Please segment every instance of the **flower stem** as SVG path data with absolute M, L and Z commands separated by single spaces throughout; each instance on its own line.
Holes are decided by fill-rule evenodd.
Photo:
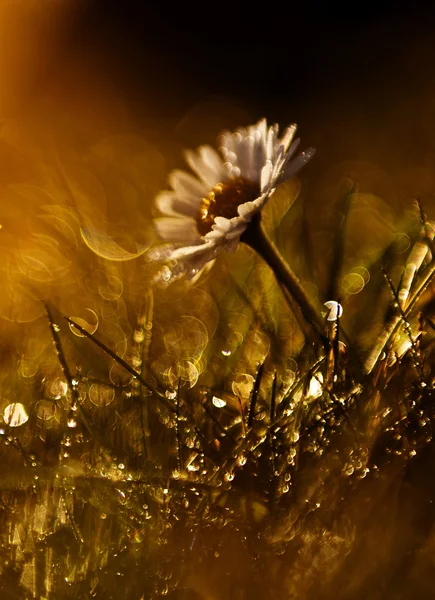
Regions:
M 257 252 L 263 258 L 273 271 L 278 281 L 298 304 L 303 316 L 314 329 L 323 342 L 328 341 L 324 332 L 324 326 L 322 318 L 312 305 L 298 278 L 284 260 L 276 247 L 267 235 L 261 221 L 261 215 L 257 215 L 251 222 L 247 229 L 241 237 L 241 240 Z

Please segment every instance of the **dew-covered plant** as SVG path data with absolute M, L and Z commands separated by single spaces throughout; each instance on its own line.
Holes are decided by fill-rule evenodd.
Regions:
M 169 179 L 173 190 L 158 195 L 155 226 L 166 243 L 133 253 L 118 249 L 108 256 L 106 238 L 84 226 L 76 212 L 61 232 L 85 241 L 76 251 L 87 277 L 81 293 L 68 299 L 44 296 L 34 345 L 27 338 L 14 376 L 4 377 L 3 423 L 0 432 L 4 468 L 0 498 L 0 589 L 5 597 L 146 599 L 391 598 L 427 597 L 433 583 L 432 567 L 434 486 L 430 475 L 435 459 L 432 438 L 434 307 L 432 298 L 434 226 L 418 200 L 379 245 L 349 267 L 349 222 L 368 199 L 349 181 L 338 187 L 329 245 L 316 270 L 310 267 L 310 242 L 302 225 L 304 204 L 296 174 L 313 154 L 312 149 L 295 157 L 294 125 L 281 136 L 264 121 L 220 137 L 220 154 L 206 146 L 185 155 L 197 178 L 177 170 Z M 96 264 L 85 265 L 97 244 L 106 245 Z

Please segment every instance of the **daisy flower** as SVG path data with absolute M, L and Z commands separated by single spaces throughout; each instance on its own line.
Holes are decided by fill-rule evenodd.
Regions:
M 175 244 L 165 253 L 160 253 L 161 258 L 178 263 L 178 272 L 193 278 L 222 251 L 233 252 L 250 225 L 270 198 L 278 184 L 295 175 L 313 156 L 315 150 L 311 148 L 293 158 L 300 141 L 294 139 L 296 125 L 289 126 L 279 138 L 278 125 L 268 126 L 264 118 L 254 125 L 225 133 L 219 139 L 219 153 L 210 146 L 202 146 L 195 151 L 185 151 L 185 159 L 195 175 L 177 169 L 168 176 L 172 190 L 161 192 L 156 199 L 156 206 L 164 216 L 153 221 L 158 234 L 163 241 Z
M 241 241 L 252 247 L 271 267 L 292 309 L 299 310 L 318 335 L 324 340 L 322 319 L 311 303 L 297 277 L 286 263 L 273 243 L 269 240 L 261 222 L 261 211 L 279 184 L 297 173 L 313 156 L 315 150 L 311 148 L 294 156 L 300 140 L 294 140 L 296 125 L 289 126 L 280 138 L 277 124 L 268 127 L 265 118 L 253 126 L 239 129 L 233 133 L 224 133 L 219 139 L 219 152 L 208 146 L 203 146 L 194 151 L 185 151 L 185 158 L 195 175 L 179 170 L 172 171 L 168 179 L 173 190 L 161 192 L 156 199 L 156 207 L 166 216 L 155 219 L 154 224 L 160 238 L 170 244 L 164 249 L 157 249 L 151 260 L 166 260 L 170 264 L 156 278 L 166 285 L 181 276 L 198 277 L 205 267 L 210 267 L 217 255 L 223 251 L 233 252 Z

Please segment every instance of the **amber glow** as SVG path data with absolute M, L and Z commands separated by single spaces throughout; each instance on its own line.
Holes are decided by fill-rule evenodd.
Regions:
M 403 316 L 419 285 L 434 277 L 433 240 L 435 174 L 435 97 L 429 68 L 424 71 L 412 97 L 402 94 L 404 74 L 391 97 L 373 83 L 368 92 L 386 103 L 390 110 L 363 116 L 346 94 L 308 99 L 303 113 L 293 115 L 293 105 L 282 110 L 282 124 L 299 118 L 302 141 L 317 147 L 316 158 L 305 172 L 279 186 L 262 214 L 263 223 L 321 315 L 332 344 L 328 349 L 307 339 L 296 308 L 291 311 L 271 269 L 242 244 L 233 255 L 223 254 L 202 278 L 161 287 L 152 285 L 159 267 L 149 259 L 149 249 L 156 247 L 154 196 L 165 187 L 169 170 L 181 167 L 181 149 L 214 142 L 220 130 L 243 126 L 268 113 L 250 97 L 242 107 L 223 86 L 221 97 L 206 98 L 199 83 L 198 98 L 177 104 L 177 93 L 167 94 L 168 106 L 158 107 L 146 70 L 130 85 L 142 89 L 138 102 L 110 77 L 111 55 L 68 46 L 68 34 L 75 18 L 74 2 L 46 0 L 0 1 L 0 481 L 0 597 L 64 599 L 83 597 L 126 599 L 259 600 L 299 598 L 322 599 L 430 597 L 433 592 L 433 472 L 434 314 L 433 283 L 423 289 L 413 310 Z M 195 222 L 200 235 L 209 233 L 216 217 L 236 218 L 239 206 L 260 196 L 259 184 L 238 179 L 219 183 L 199 202 Z M 425 45 L 401 62 L 405 74 L 415 74 Z M 360 186 L 344 204 L 349 178 Z M 169 68 L 160 75 L 170 89 L 173 75 Z M 85 334 L 93 335 L 112 355 L 95 345 Z M 281 81 L 277 81 L 270 104 L 279 96 Z M 353 94 L 363 93 L 363 77 Z M 382 265 L 393 283 L 385 282 Z

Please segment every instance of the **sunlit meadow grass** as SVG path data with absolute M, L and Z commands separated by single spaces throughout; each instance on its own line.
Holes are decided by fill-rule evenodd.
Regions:
M 8 184 L 8 193 L 26 203 L 26 219 L 16 217 L 18 201 L 2 206 L 4 259 L 2 300 L 1 446 L 2 468 L 0 503 L 0 589 L 4 598 L 193 599 L 432 598 L 434 492 L 432 426 L 434 311 L 432 296 L 434 229 L 422 202 L 410 201 L 408 210 L 396 220 L 385 214 L 383 201 L 349 181 L 337 182 L 333 202 L 316 221 L 308 218 L 310 199 L 295 178 L 280 186 L 264 211 L 265 228 L 300 279 L 322 322 L 321 336 L 306 322 L 295 299 L 279 287 L 270 268 L 245 245 L 232 255 L 224 255 L 198 281 L 152 284 L 159 267 L 146 261 L 146 243 L 139 235 L 149 230 L 149 219 L 134 212 L 139 194 L 156 192 L 141 171 L 161 163 L 145 143 L 124 139 L 137 152 L 137 161 L 118 161 L 109 141 L 93 148 L 84 166 L 74 168 L 59 157 L 28 184 Z M 125 210 L 115 206 L 115 221 L 129 228 L 129 237 L 111 233 L 112 245 L 92 232 L 103 211 L 104 197 L 95 174 L 114 184 Z M 343 310 L 341 317 L 331 320 L 327 301 L 339 302 Z M 129 262 L 113 261 L 120 252 L 130 253 Z

